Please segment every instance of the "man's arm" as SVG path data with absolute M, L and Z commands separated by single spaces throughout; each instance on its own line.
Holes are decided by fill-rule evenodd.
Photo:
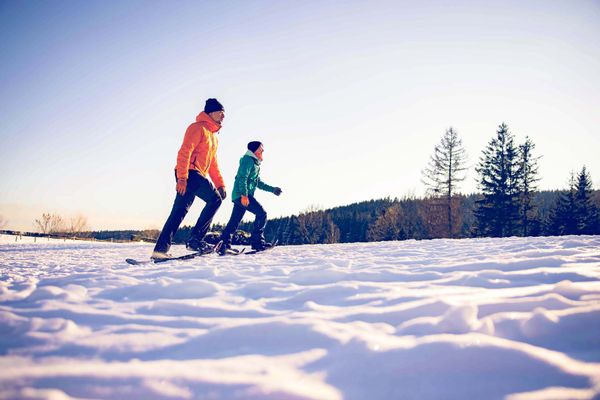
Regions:
M 190 125 L 186 131 L 183 142 L 177 155 L 176 174 L 177 178 L 176 191 L 183 196 L 186 191 L 187 181 L 191 155 L 198 144 L 200 137 L 200 133 L 198 129 L 195 129 L 194 125 Z
M 224 188 L 225 186 L 224 180 L 220 172 L 220 167 L 219 169 L 216 153 L 210 165 L 208 173 L 215 186 L 217 189 Z
M 199 129 L 193 125 L 190 125 L 186 131 L 183 142 L 178 152 L 177 159 L 176 170 L 177 178 L 187 180 L 188 176 L 188 171 L 190 168 L 190 159 L 193 152 L 200 140 L 201 133 Z

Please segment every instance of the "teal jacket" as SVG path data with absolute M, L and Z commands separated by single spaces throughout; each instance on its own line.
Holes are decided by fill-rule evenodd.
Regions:
M 257 187 L 262 190 L 273 192 L 275 188 L 261 181 L 259 176 L 260 172 L 260 161 L 253 152 L 247 151 L 245 155 L 240 160 L 239 167 L 235 179 L 232 195 L 232 201 L 239 199 L 242 195 L 249 196 L 253 196 Z

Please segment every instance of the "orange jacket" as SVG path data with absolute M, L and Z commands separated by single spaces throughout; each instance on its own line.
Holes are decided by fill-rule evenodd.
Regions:
M 218 146 L 218 140 L 217 133 L 221 126 L 203 111 L 196 118 L 196 122 L 191 124 L 186 131 L 183 142 L 177 156 L 176 173 L 178 178 L 188 178 L 188 170 L 195 170 L 205 177 L 209 175 L 216 188 L 224 187 L 224 181 L 219 169 L 216 154 Z

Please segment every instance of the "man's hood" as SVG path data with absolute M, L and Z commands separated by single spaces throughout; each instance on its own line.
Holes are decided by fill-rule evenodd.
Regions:
M 196 118 L 196 123 L 201 123 L 207 127 L 211 132 L 218 132 L 221 127 L 221 125 L 214 121 L 206 112 L 202 111 Z

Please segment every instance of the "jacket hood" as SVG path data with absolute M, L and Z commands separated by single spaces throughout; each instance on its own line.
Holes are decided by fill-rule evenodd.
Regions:
M 214 121 L 206 112 L 202 111 L 196 118 L 196 123 L 201 123 L 207 127 L 211 132 L 218 132 L 221 127 L 221 125 Z
M 245 156 L 251 157 L 255 163 L 259 165 L 261 164 L 261 160 L 259 160 L 255 153 L 249 150 L 246 151 Z

